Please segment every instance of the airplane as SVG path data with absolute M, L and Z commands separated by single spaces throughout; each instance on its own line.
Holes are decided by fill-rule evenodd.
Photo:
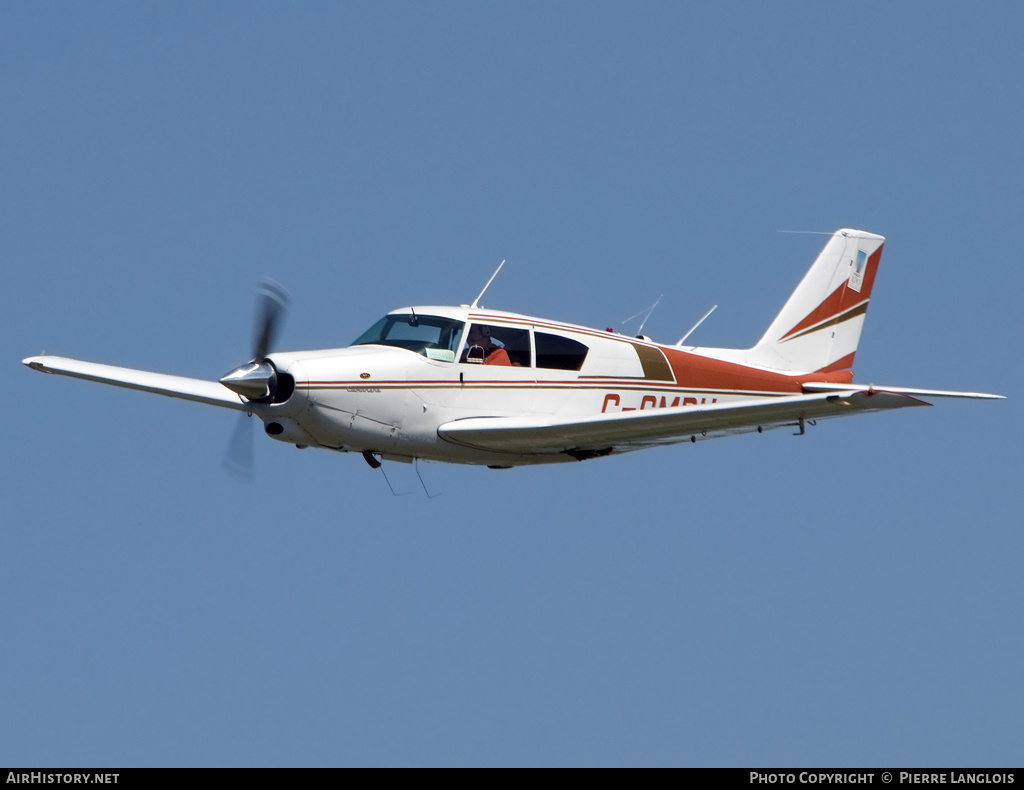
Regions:
M 495 275 L 471 305 L 405 307 L 386 314 L 346 348 L 283 353 L 270 350 L 288 298 L 282 288 L 267 281 L 262 290 L 253 359 L 214 382 L 49 356 L 34 356 L 22 361 L 32 369 L 213 405 L 258 416 L 270 438 L 296 445 L 360 454 L 375 469 L 385 460 L 408 463 L 418 460 L 484 465 L 493 468 L 586 460 L 662 445 L 690 442 L 790 426 L 799 434 L 821 419 L 929 404 L 922 398 L 1000 399 L 999 395 L 854 384 L 852 368 L 885 238 L 859 229 L 836 230 L 762 338 L 749 349 L 710 348 L 684 344 L 690 333 L 672 346 L 646 338 L 484 308 L 478 304 Z

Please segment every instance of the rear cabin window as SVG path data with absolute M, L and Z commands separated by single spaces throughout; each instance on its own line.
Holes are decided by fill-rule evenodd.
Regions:
M 536 367 L 541 368 L 568 370 L 580 370 L 588 353 L 588 347 L 582 343 L 566 337 L 540 332 L 535 332 L 536 356 Z

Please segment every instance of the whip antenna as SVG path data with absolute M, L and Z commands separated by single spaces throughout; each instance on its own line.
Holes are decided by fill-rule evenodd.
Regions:
M 488 281 L 484 288 L 470 306 L 471 309 L 475 309 L 478 307 L 478 303 L 506 261 L 504 259 L 499 265 Z
M 682 345 L 685 340 L 714 312 L 718 305 L 716 304 L 675 344 L 677 347 Z
M 664 296 L 660 295 L 656 301 L 645 311 L 643 310 L 619 323 L 624 325 L 638 317 L 644 313 L 644 317 L 637 331 L 637 336 L 642 335 L 642 330 L 647 321 Z

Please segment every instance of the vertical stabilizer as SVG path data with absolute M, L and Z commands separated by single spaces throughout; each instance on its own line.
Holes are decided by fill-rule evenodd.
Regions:
M 806 275 L 757 345 L 748 352 L 747 358 L 750 363 L 779 370 L 795 372 L 831 372 L 851 369 L 864 322 L 869 299 L 880 259 L 884 237 L 858 230 L 843 229 L 834 233 Z

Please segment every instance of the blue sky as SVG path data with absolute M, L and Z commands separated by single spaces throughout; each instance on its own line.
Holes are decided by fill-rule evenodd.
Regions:
M 0 6 L 0 300 L 8 411 L 0 538 L 0 763 L 37 766 L 230 765 L 1020 765 L 1024 724 L 1020 416 L 1022 133 L 1023 13 L 1017 4 L 915 3 L 6 3 Z M 759 337 L 816 255 L 823 239 L 778 230 L 828 231 L 860 227 L 888 238 L 856 364 L 858 382 L 1005 393 L 1007 402 L 942 402 L 931 408 L 822 423 L 799 439 L 784 431 L 553 467 L 505 471 L 423 464 L 430 500 L 405 467 L 392 469 L 399 497 L 358 457 L 299 450 L 257 436 L 255 481 L 240 484 L 220 466 L 236 417 L 214 408 L 36 374 L 19 360 L 43 352 L 212 380 L 249 358 L 256 281 L 269 274 L 293 294 L 281 349 L 343 346 L 397 305 L 470 302 L 502 258 L 509 261 L 484 300 L 488 306 L 601 327 L 616 325 L 665 294 L 644 332 L 673 343 L 715 302 L 721 306 L 692 338 L 701 344 L 746 347 Z

